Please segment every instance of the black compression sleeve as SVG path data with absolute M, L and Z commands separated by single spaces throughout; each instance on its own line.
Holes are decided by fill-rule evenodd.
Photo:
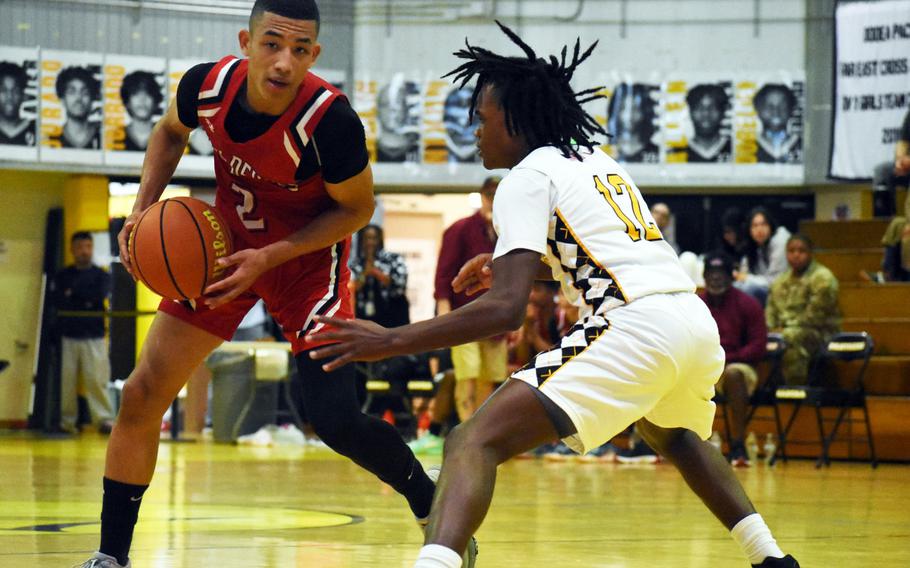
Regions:
M 176 96 L 178 116 L 181 122 L 188 128 L 195 128 L 199 126 L 197 114 L 197 104 L 199 93 L 205 78 L 215 65 L 215 62 L 198 64 L 192 67 L 184 74 L 179 83 Z
M 313 138 L 321 161 L 323 179 L 329 183 L 340 183 L 363 171 L 369 160 L 366 144 L 364 129 L 359 117 L 346 99 L 338 97 L 331 105 L 316 128 Z

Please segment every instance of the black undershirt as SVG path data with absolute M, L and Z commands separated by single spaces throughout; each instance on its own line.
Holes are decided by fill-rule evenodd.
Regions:
M 360 119 L 347 100 L 340 97 L 334 100 L 317 126 L 309 143 L 303 150 L 300 163 L 295 177 L 299 180 L 304 180 L 321 171 L 324 180 L 328 183 L 340 183 L 360 173 L 366 167 L 369 158 L 366 146 L 364 130 Z M 239 143 L 247 142 L 265 134 L 281 116 L 256 113 L 244 104 L 247 95 L 245 82 L 234 98 L 225 121 L 225 128 L 232 141 Z M 216 63 L 203 63 L 190 68 L 180 81 L 177 92 L 177 108 L 180 121 L 189 128 L 197 128 L 199 124 L 197 113 L 198 96 L 205 78 Z

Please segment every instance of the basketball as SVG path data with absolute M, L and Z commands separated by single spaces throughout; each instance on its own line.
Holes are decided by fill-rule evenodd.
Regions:
M 227 225 L 214 207 L 200 200 L 189 197 L 178 197 L 159 201 L 147 209 L 139 219 L 132 231 L 129 240 L 129 251 L 135 276 L 155 293 L 165 298 L 179 300 L 189 300 L 201 297 L 208 286 L 223 276 L 224 269 L 216 264 L 216 260 L 232 254 L 232 243 Z

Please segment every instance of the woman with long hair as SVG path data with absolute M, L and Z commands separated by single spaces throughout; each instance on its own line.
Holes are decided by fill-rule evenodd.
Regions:
M 764 307 L 771 283 L 787 269 L 786 244 L 791 234 L 785 227 L 779 226 L 766 208 L 760 206 L 752 209 L 747 216 L 746 221 L 747 232 L 744 251 L 735 286 L 756 298 Z

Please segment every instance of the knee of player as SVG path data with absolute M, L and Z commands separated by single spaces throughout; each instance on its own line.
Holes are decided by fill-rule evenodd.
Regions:
M 121 399 L 120 410 L 118 418 L 119 423 L 139 422 L 149 420 L 159 423 L 164 411 L 157 415 L 153 410 L 155 397 L 148 382 L 143 380 L 133 377 L 124 383 Z
M 323 413 L 314 413 L 308 417 L 315 434 L 328 446 L 335 451 L 342 454 L 357 440 L 356 417 L 344 418 L 337 414 L 330 412 Z
M 498 448 L 482 430 L 474 427 L 469 421 L 460 424 L 450 432 L 446 438 L 444 448 L 444 453 L 446 457 L 456 457 L 460 455 L 475 455 L 479 453 L 487 453 L 499 463 L 508 458 L 500 458 Z

